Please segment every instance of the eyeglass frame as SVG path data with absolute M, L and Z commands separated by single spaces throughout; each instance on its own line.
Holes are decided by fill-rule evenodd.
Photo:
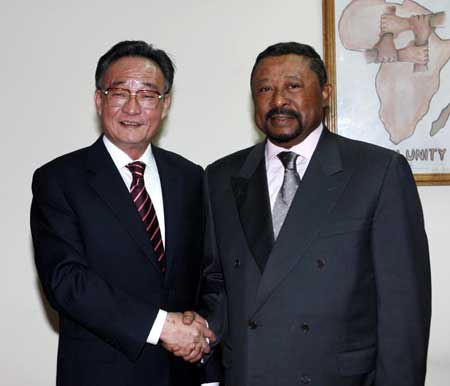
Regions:
M 118 107 L 122 107 L 129 102 L 131 97 L 134 96 L 141 107 L 144 107 L 139 101 L 137 98 L 139 92 L 144 91 L 151 92 L 157 95 L 158 100 L 155 106 L 153 107 L 147 107 L 145 108 L 152 109 L 156 109 L 158 106 L 161 100 L 165 98 L 168 94 L 169 93 L 164 93 L 162 94 L 157 91 L 153 90 L 144 89 L 140 89 L 134 92 L 126 88 L 116 87 L 110 87 L 106 89 L 98 89 L 99 93 L 100 92 L 107 97 L 108 95 L 111 90 L 120 90 L 124 91 L 128 93 L 128 99 L 121 105 L 116 106 Z

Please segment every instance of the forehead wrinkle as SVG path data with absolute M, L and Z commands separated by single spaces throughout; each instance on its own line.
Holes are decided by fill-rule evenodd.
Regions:
M 142 82 L 143 85 L 149 88 L 159 90 L 159 86 L 154 83 L 150 82 Z
M 156 84 L 151 82 L 141 81 L 140 81 L 133 79 L 131 81 L 134 83 L 141 84 L 146 87 L 151 89 L 155 89 L 158 90 L 159 88 L 160 87 Z M 130 80 L 116 80 L 118 81 L 114 81 L 111 83 L 111 87 L 122 86 L 129 82 Z

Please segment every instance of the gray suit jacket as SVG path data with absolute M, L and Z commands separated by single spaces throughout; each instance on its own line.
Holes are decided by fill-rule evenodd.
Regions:
M 277 240 L 274 243 L 266 177 L 263 143 L 221 159 L 208 167 L 206 173 L 206 190 L 208 219 L 207 256 L 203 290 L 204 309 L 211 326 L 224 343 L 223 361 L 227 386 L 291 386 L 297 384 L 311 384 L 321 386 L 422 386 L 424 382 L 431 310 L 429 257 L 421 207 L 414 180 L 406 160 L 395 152 L 364 143 L 343 138 L 324 130 Z

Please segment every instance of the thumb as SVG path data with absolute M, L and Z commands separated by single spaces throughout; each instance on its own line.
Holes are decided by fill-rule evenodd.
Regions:
M 187 325 L 191 325 L 193 322 L 195 318 L 195 313 L 191 311 L 185 311 L 183 314 L 183 324 Z

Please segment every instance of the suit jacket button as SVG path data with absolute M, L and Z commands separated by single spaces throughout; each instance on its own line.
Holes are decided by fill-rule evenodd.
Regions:
M 321 258 L 322 259 L 318 259 L 317 262 L 316 260 L 317 266 L 319 269 L 323 269 L 325 267 L 326 263 L 325 259 Z
M 257 323 L 255 321 L 251 320 L 249 320 L 248 323 L 249 328 L 253 330 L 257 328 Z
M 235 259 L 234 264 L 234 266 L 235 268 L 239 268 L 241 264 L 240 260 L 239 259 Z
M 302 377 L 301 375 L 300 382 L 303 384 L 307 384 L 311 383 L 311 378 L 309 376 L 305 375 L 303 375 Z
M 306 333 L 309 332 L 310 328 L 308 324 L 304 323 L 303 323 L 301 327 L 302 331 Z

